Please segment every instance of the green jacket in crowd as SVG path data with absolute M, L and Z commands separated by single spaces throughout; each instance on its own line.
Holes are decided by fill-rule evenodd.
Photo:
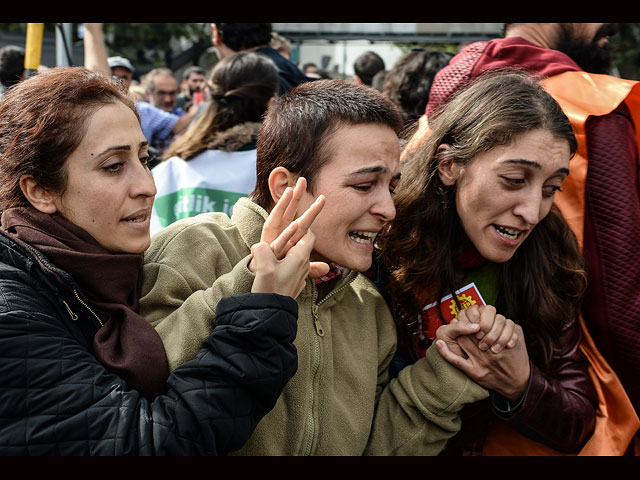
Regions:
M 272 411 L 265 416 L 246 445 L 236 453 L 244 455 L 436 455 L 460 428 L 459 412 L 464 405 L 488 397 L 488 392 L 450 364 L 432 346 L 424 358 L 402 370 L 398 377 L 389 382 L 388 370 L 396 348 L 396 333 L 394 323 L 385 301 L 371 281 L 360 273 L 344 269 L 342 274 L 316 302 L 316 286 L 310 279 L 297 300 L 299 308 L 298 333 L 294 343 L 298 351 L 298 371 L 287 385 Z M 193 358 L 214 328 L 216 305 L 224 296 L 250 291 L 254 277 L 247 267 L 250 259 L 250 246 L 259 242 L 267 211 L 244 197 L 236 205 L 231 218 L 221 213 L 208 213 L 176 222 L 153 237 L 152 245 L 145 255 L 143 296 L 141 300 L 141 312 L 155 327 L 163 340 L 171 369 Z

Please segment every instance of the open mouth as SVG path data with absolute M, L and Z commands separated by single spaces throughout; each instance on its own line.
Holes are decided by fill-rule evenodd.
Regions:
M 378 232 L 351 231 L 353 232 L 349 232 L 349 237 L 357 243 L 364 244 L 373 244 L 373 243 Z
M 498 234 L 507 239 L 512 241 L 517 239 L 524 231 L 493 224 L 494 227 Z
M 146 221 L 148 217 L 148 215 L 147 214 L 144 214 L 137 216 L 123 219 L 122 221 L 129 223 L 142 223 Z

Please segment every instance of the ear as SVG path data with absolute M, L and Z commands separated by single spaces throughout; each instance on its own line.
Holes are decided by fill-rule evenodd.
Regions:
M 221 41 L 220 40 L 220 36 L 217 28 L 214 23 L 210 23 L 211 31 L 212 45 L 216 46 L 220 45 Z
M 439 176 L 444 185 L 449 186 L 454 185 L 460 175 L 461 167 L 460 165 L 449 158 L 444 159 L 439 161 L 438 166 L 438 170 Z M 451 148 L 449 144 L 442 144 L 437 148 L 436 157 L 441 156 L 445 152 Z
M 287 187 L 295 187 L 297 176 L 293 175 L 289 170 L 284 167 L 280 166 L 272 170 L 269 176 L 268 182 L 273 204 L 278 202 Z
M 271 107 L 273 103 L 275 100 L 275 96 L 272 97 L 271 96 L 267 102 L 267 108 Z
M 19 181 L 20 187 L 24 195 L 34 208 L 44 213 L 52 214 L 58 211 L 56 201 L 59 195 L 49 192 L 38 184 L 32 175 L 26 174 L 21 176 Z

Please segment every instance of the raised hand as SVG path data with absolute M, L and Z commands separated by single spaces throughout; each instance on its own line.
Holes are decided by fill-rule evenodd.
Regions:
M 309 230 L 287 253 L 284 259 L 278 260 L 271 246 L 265 242 L 261 242 L 252 246 L 251 250 L 255 264 L 255 277 L 251 292 L 256 293 L 276 293 L 296 298 L 303 289 L 310 270 L 309 256 L 313 248 L 314 240 L 313 234 Z M 285 230 L 285 235 L 291 235 L 296 231 L 295 222 L 290 229 Z
M 288 186 L 265 222 L 260 242 L 252 247 L 253 257 L 248 267 L 256 275 L 251 292 L 276 293 L 297 297 L 304 287 L 307 277 L 314 278 L 324 275 L 329 272 L 329 266 L 323 262 L 309 262 L 315 239 L 310 227 L 324 205 L 325 199 L 322 195 L 301 215 L 296 218 L 299 201 L 306 188 L 306 180 L 300 177 L 294 189 Z
M 300 177 L 294 188 L 288 187 L 270 213 L 263 227 L 261 241 L 269 244 L 278 260 L 283 259 L 291 248 L 298 243 L 301 238 L 308 233 L 313 222 L 324 206 L 325 198 L 321 194 L 308 209 L 296 218 L 300 200 L 306 189 L 306 178 Z M 309 277 L 314 278 L 324 275 L 328 272 L 329 268 L 325 262 L 310 262 Z M 255 273 L 255 263 L 252 259 L 248 268 Z M 286 231 L 291 227 L 295 231 Z

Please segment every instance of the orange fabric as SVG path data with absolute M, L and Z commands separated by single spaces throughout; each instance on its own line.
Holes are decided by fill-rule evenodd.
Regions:
M 589 372 L 598 393 L 598 407 L 595 432 L 585 446 L 577 455 L 582 456 L 622 456 L 633 441 L 636 455 L 640 454 L 640 440 L 638 436 L 640 421 L 617 376 L 599 352 L 586 328 L 584 321 L 580 317 L 580 323 L 583 336 L 581 349 L 590 362 Z M 568 455 L 529 439 L 520 434 L 502 422 L 497 422 L 488 437 L 483 450 L 483 456 L 551 456 Z
M 418 126 L 416 130 L 410 138 L 407 143 L 403 151 L 403 155 L 416 149 L 427 137 L 430 132 L 430 129 L 428 123 L 427 115 L 423 114 L 418 120 Z
M 556 193 L 555 202 L 575 234 L 582 249 L 583 243 L 583 236 L 585 201 L 585 190 L 588 160 L 585 124 L 589 116 L 600 116 L 612 113 L 624 100 L 631 112 L 634 125 L 640 125 L 640 82 L 621 79 L 606 75 L 591 74 L 584 72 L 569 71 L 546 79 L 541 82 L 546 91 L 554 97 L 570 120 L 574 128 L 578 142 L 578 150 L 570 163 L 570 174 L 563 183 L 561 192 Z M 640 146 L 640 131 L 636 126 L 636 141 Z

